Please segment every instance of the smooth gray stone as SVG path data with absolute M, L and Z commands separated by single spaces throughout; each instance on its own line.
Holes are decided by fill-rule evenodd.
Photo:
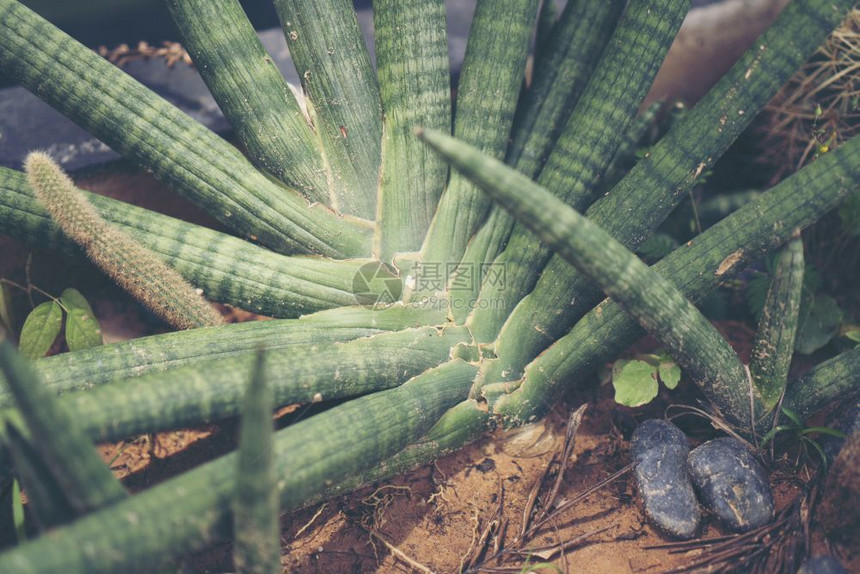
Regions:
M 634 471 L 635 482 L 647 516 L 660 530 L 676 538 L 689 539 L 695 535 L 700 521 L 701 515 L 692 484 L 687 473 L 687 461 L 689 446 L 683 432 L 669 421 L 653 419 L 644 422 L 635 430 L 631 439 L 633 459 L 636 464 Z
M 774 508 L 772 492 L 767 475 L 758 461 L 742 442 L 729 436 L 708 441 L 690 452 L 688 459 L 688 470 L 704 505 L 710 510 L 730 529 L 737 532 L 747 531 L 765 524 L 772 519 Z
M 798 571 L 797 574 L 847 574 L 847 572 L 840 562 L 835 557 L 828 555 L 822 555 L 810 559 L 805 562 Z

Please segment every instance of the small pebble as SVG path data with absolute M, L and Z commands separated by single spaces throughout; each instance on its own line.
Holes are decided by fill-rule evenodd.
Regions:
M 810 559 L 805 562 L 798 571 L 797 574 L 847 574 L 847 572 L 838 560 L 832 556 L 828 555 L 822 555 Z
M 689 452 L 689 446 L 684 433 L 669 421 L 653 419 L 643 422 L 634 432 L 632 438 L 632 450 L 635 466 L 634 473 L 637 488 L 647 516 L 661 530 L 676 538 L 689 539 L 695 535 L 701 515 L 692 484 L 688 475 L 686 463 Z
M 766 473 L 754 456 L 741 441 L 728 437 L 708 441 L 690 452 L 688 459 L 688 470 L 704 504 L 730 529 L 737 532 L 747 531 L 765 524 L 771 520 L 774 509 L 772 492 Z

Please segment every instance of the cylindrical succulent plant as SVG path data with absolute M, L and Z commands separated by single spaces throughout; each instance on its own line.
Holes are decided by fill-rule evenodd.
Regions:
M 704 392 L 716 414 L 745 432 L 761 413 L 750 411 L 750 392 L 766 411 L 785 388 L 784 404 L 804 415 L 860 389 L 857 349 L 831 359 L 798 381 L 786 381 L 785 357 L 753 366 L 757 387 L 728 345 L 692 305 L 759 255 L 778 247 L 839 203 L 860 180 L 860 140 L 853 138 L 739 209 L 650 268 L 628 251 L 642 243 L 702 178 L 762 107 L 851 9 L 851 0 L 795 0 L 727 75 L 605 195 L 596 196 L 659 66 L 689 7 L 688 0 L 570 1 L 557 21 L 542 15 L 531 84 L 523 83 L 539 0 L 479 0 L 456 96 L 452 102 L 444 0 L 379 0 L 374 3 L 376 70 L 372 64 L 348 0 L 276 0 L 275 5 L 307 99 L 300 107 L 255 36 L 237 0 L 171 0 L 167 3 L 185 43 L 247 156 L 14 0 L 0 0 L 0 70 L 231 228 L 232 236 L 104 198 L 80 194 L 104 233 L 122 233 L 214 300 L 280 318 L 274 321 L 193 329 L 63 354 L 33 362 L 35 376 L 62 397 L 50 407 L 75 413 L 76 450 L 84 443 L 210 422 L 252 411 L 260 419 L 273 404 L 342 401 L 328 410 L 277 432 L 259 465 L 237 466 L 253 449 L 223 457 L 133 496 L 91 496 L 75 522 L 0 555 L 0 572 L 144 572 L 233 535 L 231 519 L 238 479 L 256 485 L 267 498 L 273 470 L 282 510 L 395 474 L 461 447 L 496 426 L 524 424 L 543 416 L 561 392 L 647 331 L 659 338 Z M 86 220 L 64 221 L 46 199 L 32 164 L 30 181 L 14 170 L 0 169 L 1 232 L 77 255 Z M 38 492 L 49 451 L 25 441 L 40 423 L 25 415 L 21 433 L 0 434 L 0 474 L 8 479 L 10 459 Z M 18 362 L 0 363 L 13 393 L 0 391 L 5 416 L 17 417 Z M 269 547 L 255 548 L 242 538 L 241 563 L 276 568 Z M 271 535 L 272 507 L 262 504 L 237 518 Z M 268 428 L 246 420 L 245 433 L 269 441 Z M 774 310 L 795 291 L 774 286 Z M 88 466 L 94 488 L 114 484 Z M 136 259 L 118 262 L 141 274 Z

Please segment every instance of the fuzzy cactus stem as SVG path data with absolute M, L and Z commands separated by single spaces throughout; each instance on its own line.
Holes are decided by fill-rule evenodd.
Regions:
M 76 187 L 72 181 L 46 153 L 33 152 L 25 159 L 25 169 L 31 187 L 61 229 L 86 252 L 91 260 L 134 297 L 159 316 L 176 328 L 183 329 L 216 325 L 222 323 L 221 315 L 176 271 L 168 266 L 153 253 L 107 223 Z

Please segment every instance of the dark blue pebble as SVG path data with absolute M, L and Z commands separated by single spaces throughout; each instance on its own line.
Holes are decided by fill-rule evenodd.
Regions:
M 708 441 L 690 452 L 688 459 L 688 470 L 704 505 L 710 510 L 730 529 L 737 532 L 747 531 L 765 524 L 771 520 L 774 508 L 773 497 L 768 478 L 763 468 L 744 443 L 734 438 L 725 437 Z
M 634 432 L 632 438 L 632 453 L 636 466 L 634 472 L 637 488 L 647 516 L 660 529 L 671 536 L 688 540 L 696 534 L 701 515 L 692 484 L 688 476 L 686 466 L 689 447 L 684 433 L 669 421 L 653 419 L 643 422 Z

